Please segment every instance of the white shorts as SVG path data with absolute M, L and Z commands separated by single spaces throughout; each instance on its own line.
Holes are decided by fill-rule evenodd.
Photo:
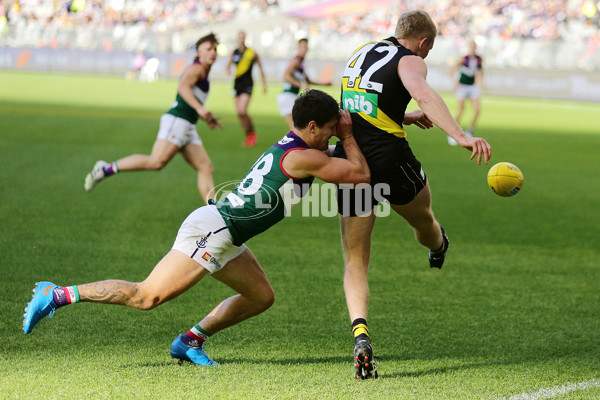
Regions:
M 211 273 L 217 272 L 221 269 L 230 261 L 241 255 L 244 251 L 248 249 L 246 245 L 237 246 L 233 245 L 231 235 L 225 224 L 223 219 L 214 205 L 209 205 L 197 209 L 193 212 L 185 219 L 180 228 L 172 248 L 188 255 Z
M 460 84 L 458 88 L 455 93 L 456 98 L 460 100 L 469 99 L 479 99 L 480 95 L 480 91 L 478 86 L 476 85 L 468 85 Z
M 181 148 L 188 144 L 196 144 L 202 146 L 203 143 L 197 132 L 195 123 L 193 124 L 186 120 L 170 114 L 163 114 L 160 120 L 160 125 L 157 139 L 162 139 L 170 142 Z
M 296 99 L 299 95 L 289 92 L 282 92 L 277 96 L 277 101 L 279 108 L 280 114 L 283 118 L 284 116 L 292 114 L 292 110 Z

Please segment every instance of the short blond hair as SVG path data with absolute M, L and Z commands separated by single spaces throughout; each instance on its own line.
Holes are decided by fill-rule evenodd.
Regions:
M 437 34 L 437 29 L 433 21 L 427 12 L 420 10 L 414 10 L 403 13 L 399 18 L 396 27 L 394 36 L 399 39 L 418 39 L 427 38 L 430 40 L 434 40 Z

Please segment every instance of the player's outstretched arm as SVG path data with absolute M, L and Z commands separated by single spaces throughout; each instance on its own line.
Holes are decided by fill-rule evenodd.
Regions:
M 466 136 L 456 121 L 452 116 L 447 106 L 439 94 L 429 86 L 426 80 L 427 69 L 423 59 L 417 56 L 406 56 L 401 59 L 398 65 L 398 73 L 406 89 L 415 100 L 428 119 L 454 139 L 464 148 L 472 151 L 471 159 L 477 157 L 478 164 L 480 164 L 482 157 L 487 165 L 491 154 L 491 147 L 485 139 Z
M 258 66 L 262 81 L 263 85 L 263 92 L 266 93 L 267 93 L 267 82 L 266 78 L 260 59 L 259 55 L 256 53 L 255 52 L 255 57 L 256 63 Z
M 459 58 L 457 61 L 450 69 L 449 74 L 454 83 L 454 89 L 457 90 L 460 84 L 458 79 L 457 78 L 457 72 L 460 67 L 463 63 L 464 61 L 464 57 Z
M 283 77 L 284 81 L 289 83 L 304 90 L 308 88 L 307 82 L 296 80 L 293 75 L 294 70 L 298 68 L 300 64 L 298 60 L 294 57 L 289 63 L 284 73 Z
M 332 82 L 324 82 L 314 81 L 307 76 L 309 75 L 306 75 L 306 80 L 309 85 L 313 85 L 328 86 L 332 86 Z
M 334 183 L 350 183 L 354 184 L 363 183 L 368 183 L 370 180 L 370 171 L 368 165 L 364 156 L 360 150 L 352 134 L 352 126 L 350 114 L 347 110 L 341 112 L 341 117 L 336 128 L 335 136 L 342 140 L 346 153 L 347 159 L 333 158 L 326 155 L 324 151 L 313 149 L 292 151 L 283 159 L 283 168 L 291 175 L 298 178 L 305 178 L 310 176 L 314 176 L 327 182 Z
M 233 63 L 234 52 L 231 52 L 229 55 L 228 60 L 226 66 L 226 72 L 228 76 L 231 76 L 231 67 Z
M 417 126 L 422 129 L 428 129 L 433 127 L 433 123 L 422 110 L 413 110 L 413 111 L 405 113 L 403 124 L 405 125 L 409 125 L 413 124 Z
M 190 107 L 194 108 L 199 115 L 201 119 L 203 119 L 212 130 L 218 127 L 223 128 L 222 124 L 219 122 L 219 118 L 213 115 L 212 112 L 203 106 L 194 95 L 192 89 L 196 83 L 206 77 L 206 73 L 204 67 L 198 64 L 193 64 L 186 69 L 182 77 L 178 86 L 178 93 L 186 102 Z
M 300 179 L 312 176 L 319 178 L 326 182 L 335 183 L 349 183 L 356 184 L 370 182 L 370 173 L 366 161 L 364 166 L 351 161 L 347 159 L 328 157 L 324 152 L 314 149 L 308 149 L 306 150 L 296 150 L 289 153 L 284 160 L 283 165 L 285 170 L 292 176 Z M 355 149 L 360 151 L 353 137 L 344 139 L 344 149 Z

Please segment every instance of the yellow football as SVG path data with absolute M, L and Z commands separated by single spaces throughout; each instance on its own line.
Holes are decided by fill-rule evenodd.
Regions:
M 523 185 L 524 179 L 523 173 L 521 171 L 516 165 L 508 162 L 501 162 L 492 166 L 489 171 L 487 177 L 488 184 L 493 191 L 498 195 L 505 197 L 510 197 L 516 195 L 521 189 Z

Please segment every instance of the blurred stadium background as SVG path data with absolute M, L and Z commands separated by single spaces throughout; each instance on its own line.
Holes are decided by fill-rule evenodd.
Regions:
M 418 8 L 427 10 L 438 25 L 439 36 L 428 59 L 430 83 L 439 90 L 451 90 L 453 84 L 447 69 L 465 50 L 467 40 L 475 39 L 484 60 L 486 93 L 503 95 L 600 101 L 600 3 L 595 0 L 369 0 L 299 0 L 182 0 L 0 0 L 0 68 L 12 70 L 110 74 L 126 74 L 145 59 L 158 59 L 157 73 L 160 78 L 177 78 L 193 56 L 191 48 L 198 37 L 211 31 L 216 32 L 221 42 L 220 57 L 211 73 L 212 80 L 225 80 L 226 55 L 235 48 L 238 30 L 247 31 L 247 43 L 261 55 L 269 82 L 279 82 L 290 57 L 294 55 L 297 38 L 309 38 L 308 71 L 310 76 L 336 80 L 341 74 L 344 62 L 354 49 L 364 42 L 383 38 L 393 33 L 396 19 L 405 10 Z

